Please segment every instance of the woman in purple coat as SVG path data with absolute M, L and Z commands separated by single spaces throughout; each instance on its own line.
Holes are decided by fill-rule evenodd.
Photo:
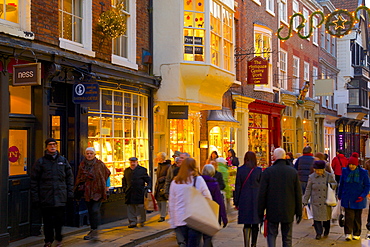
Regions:
M 202 176 L 205 181 L 214 201 L 219 204 L 219 222 L 221 225 L 221 219 L 223 223 L 223 227 L 227 227 L 228 221 L 224 202 L 217 180 L 213 177 L 215 173 L 215 169 L 213 165 L 209 164 L 208 164 L 203 167 Z M 212 247 L 212 236 L 210 236 L 203 234 L 204 247 Z
M 258 226 L 261 222 L 258 216 L 258 194 L 259 190 L 262 171 L 261 167 L 257 167 L 257 163 L 256 156 L 254 152 L 249 151 L 245 153 L 244 160 L 244 164 L 238 168 L 236 178 L 234 202 L 235 207 L 239 210 L 238 213 L 238 224 L 244 224 L 243 230 L 244 240 L 244 246 L 248 247 L 250 246 L 255 247 L 257 243 L 259 228 Z

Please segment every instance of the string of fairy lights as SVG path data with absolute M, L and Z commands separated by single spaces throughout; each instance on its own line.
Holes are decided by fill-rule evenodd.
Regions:
M 355 24 L 359 22 L 358 12 L 365 11 L 370 17 L 370 10 L 367 6 L 360 5 L 355 11 L 351 12 L 345 9 L 337 9 L 325 16 L 323 12 L 319 10 L 315 11 L 306 19 L 304 15 L 300 12 L 293 14 L 290 18 L 287 35 L 286 36 L 282 36 L 281 32 L 285 29 L 285 25 L 280 26 L 276 34 L 280 40 L 285 41 L 292 37 L 295 28 L 298 36 L 302 39 L 307 39 L 313 34 L 314 28 L 320 28 L 325 22 L 325 32 L 335 37 L 340 38 L 348 34 L 350 34 Z M 302 34 L 302 29 L 304 33 L 305 29 L 307 21 L 309 21 L 309 29 L 308 33 Z M 319 18 L 318 23 L 314 26 L 314 18 Z M 301 22 L 294 28 L 295 19 Z

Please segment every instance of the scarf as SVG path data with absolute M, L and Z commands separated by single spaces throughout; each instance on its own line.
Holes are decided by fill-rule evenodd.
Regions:
M 84 167 L 83 173 L 86 179 L 94 180 L 95 178 L 95 176 L 93 170 L 94 166 L 96 163 L 97 159 L 95 158 L 92 160 L 88 160 L 85 158 L 84 159 L 85 166 Z
M 359 168 L 357 167 L 356 169 L 350 172 L 346 180 L 347 183 L 359 183 L 359 179 L 360 175 L 359 172 Z

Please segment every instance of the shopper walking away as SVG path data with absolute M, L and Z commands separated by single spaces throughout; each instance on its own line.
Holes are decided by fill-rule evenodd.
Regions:
M 36 161 L 32 168 L 30 177 L 31 179 L 31 192 L 32 202 L 41 208 L 44 227 L 45 242 L 44 247 L 51 247 L 55 239 L 57 242 L 56 246 L 58 247 L 62 246 L 62 228 L 65 215 L 65 208 L 68 199 L 73 199 L 73 175 L 71 167 L 69 163 L 65 157 L 61 156 L 57 148 L 58 145 L 56 140 L 52 138 L 48 138 L 45 142 L 46 148 L 44 156 Z
M 213 199 L 219 206 L 219 222 L 221 225 L 221 219 L 223 224 L 223 227 L 226 227 L 228 223 L 227 215 L 224 202 L 217 180 L 214 178 L 215 170 L 214 166 L 210 164 L 208 164 L 203 167 L 202 176 L 205 181 Z M 204 242 L 203 247 L 212 247 L 212 236 L 210 236 L 203 234 L 203 238 Z
M 161 222 L 165 221 L 165 218 L 167 214 L 167 202 L 168 198 L 165 194 L 165 185 L 167 173 L 171 165 L 171 161 L 170 160 L 166 160 L 166 153 L 162 152 L 161 152 L 157 154 L 157 179 L 155 187 L 155 199 L 157 200 L 160 212 L 160 218 L 157 222 Z
M 98 240 L 98 227 L 100 223 L 101 218 L 100 209 L 102 202 L 107 199 L 107 191 L 106 182 L 111 173 L 104 163 L 100 160 L 96 158 L 96 153 L 94 148 L 88 147 L 85 151 L 85 156 L 79 166 L 74 188 L 76 196 L 76 191 L 81 190 L 81 186 L 83 189 L 83 196 L 87 205 L 89 216 L 90 225 L 91 231 L 83 238 L 86 240 Z
M 361 219 L 362 211 L 367 205 L 367 196 L 369 192 L 370 186 L 369 177 L 367 171 L 360 167 L 358 163 L 358 153 L 352 153 L 351 157 L 349 158 L 347 167 L 343 168 L 338 191 L 338 197 L 341 201 L 341 205 L 345 210 L 345 217 L 344 228 L 345 238 L 347 241 L 354 240 L 360 240 L 361 230 Z
M 313 165 L 314 173 L 309 176 L 309 178 L 305 193 L 303 197 L 303 205 L 307 205 L 310 198 L 310 204 L 314 222 L 314 226 L 316 233 L 316 239 L 319 240 L 322 236 L 327 237 L 330 231 L 330 221 L 332 213 L 332 207 L 325 204 L 327 196 L 328 183 L 332 190 L 336 190 L 337 184 L 334 178 L 330 173 L 326 171 L 326 164 L 324 160 L 316 160 Z
M 285 160 L 285 151 L 281 148 L 274 149 L 274 157 L 275 161 L 272 166 L 266 169 L 262 174 L 260 188 L 258 196 L 258 214 L 261 220 L 266 209 L 266 218 L 268 221 L 268 230 L 267 239 L 268 247 L 275 247 L 279 224 L 281 225 L 282 243 L 283 247 L 292 247 L 292 233 L 294 217 L 295 214 L 297 224 L 299 224 L 302 218 L 302 192 L 297 171 Z
M 345 157 L 344 152 L 343 150 L 339 149 L 337 152 L 337 156 L 333 158 L 332 163 L 331 165 L 335 175 L 335 178 L 338 184 L 340 181 L 340 176 L 341 178 L 343 168 L 347 167 L 348 165 L 348 159 Z
M 257 162 L 255 153 L 251 151 L 245 152 L 244 160 L 244 164 L 238 168 L 236 178 L 236 183 L 234 200 L 234 204 L 238 211 L 238 224 L 244 224 L 243 230 L 244 242 L 244 246 L 247 247 L 251 246 L 256 247 L 259 229 L 259 224 L 262 222 L 258 215 L 258 193 L 260 185 L 262 170 L 260 167 L 257 167 Z
M 180 246 L 193 247 L 199 247 L 202 233 L 194 229 L 187 226 L 184 218 L 185 214 L 185 207 L 187 199 L 185 196 L 184 189 L 189 186 L 193 186 L 195 177 L 197 177 L 196 180 L 195 187 L 208 199 L 212 200 L 212 197 L 208 188 L 203 178 L 199 176 L 199 172 L 196 166 L 196 161 L 191 158 L 186 158 L 182 163 L 178 174 L 171 183 L 170 189 L 169 202 L 169 212 L 170 218 L 169 222 L 172 228 L 179 229 L 182 233 L 183 238 L 184 236 L 184 242 L 179 243 Z
M 303 155 L 297 159 L 294 166 L 298 172 L 302 190 L 302 194 L 304 194 L 307 185 L 308 177 L 312 172 L 313 174 L 313 168 L 314 158 L 312 152 L 312 148 L 309 146 L 307 146 L 303 148 Z
M 124 176 L 122 180 L 122 184 L 125 195 L 125 202 L 127 205 L 127 211 L 129 223 L 129 228 L 133 228 L 137 226 L 137 222 L 140 226 L 144 226 L 144 222 L 146 221 L 146 212 L 144 208 L 144 195 L 146 191 L 151 193 L 152 182 L 147 172 L 147 169 L 139 165 L 138 164 L 138 158 L 134 157 L 129 158 L 130 166 L 124 170 Z M 140 214 L 140 219 L 138 222 L 137 215 Z

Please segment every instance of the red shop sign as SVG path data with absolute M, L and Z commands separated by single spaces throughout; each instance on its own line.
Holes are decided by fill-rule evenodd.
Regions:
M 247 77 L 248 79 L 247 84 L 268 84 L 268 61 L 262 58 L 262 57 L 257 56 L 252 59 L 253 60 L 248 61 L 247 72 Z

